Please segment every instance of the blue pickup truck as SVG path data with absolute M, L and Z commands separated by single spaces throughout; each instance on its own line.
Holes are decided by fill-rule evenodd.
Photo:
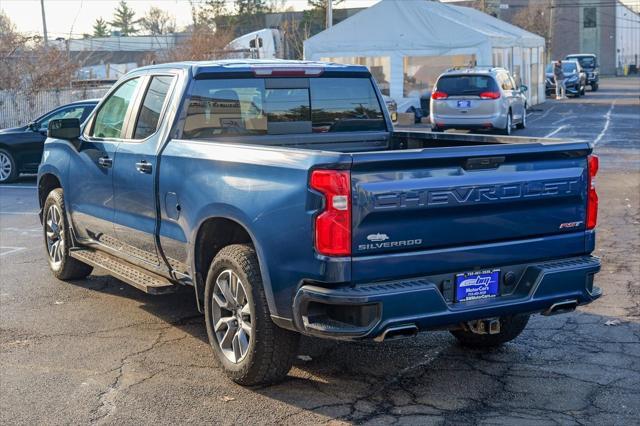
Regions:
M 531 314 L 549 315 L 568 312 L 601 296 L 601 290 L 592 283 L 601 263 L 593 256 L 598 199 L 593 185 L 599 162 L 588 142 L 421 132 L 394 131 L 382 97 L 368 70 L 359 66 L 293 61 L 223 61 L 168 64 L 141 68 L 124 75 L 82 125 L 77 118 L 51 121 L 37 181 L 48 263 L 54 275 L 61 280 L 83 279 L 96 267 L 150 294 L 167 294 L 182 286 L 191 286 L 205 322 L 213 352 L 227 375 L 240 384 L 251 385 L 280 381 L 289 372 L 300 334 L 343 340 L 382 340 L 412 336 L 426 330 L 449 330 L 464 345 L 474 347 L 496 346 L 515 338 L 523 331 Z

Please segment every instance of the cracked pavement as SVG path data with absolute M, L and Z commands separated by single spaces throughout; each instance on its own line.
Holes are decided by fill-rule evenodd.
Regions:
M 48 271 L 38 218 L 33 177 L 23 178 L 19 184 L 0 187 L 0 424 L 202 424 L 345 424 L 563 424 L 628 425 L 640 423 L 640 96 L 640 79 L 605 79 L 599 91 L 582 98 L 548 102 L 531 113 L 529 129 L 515 134 L 544 136 L 563 124 L 569 124 L 554 136 L 595 139 L 605 127 L 606 113 L 615 101 L 608 127 L 595 148 L 602 161 L 597 183 L 601 203 L 596 254 L 603 258 L 603 268 L 595 281 L 605 292 L 601 299 L 570 314 L 548 317 L 534 316 L 520 338 L 495 350 L 470 350 L 463 348 L 446 332 L 424 333 L 415 338 L 383 343 L 337 343 L 305 339 L 299 348 L 301 356 L 286 382 L 272 387 L 243 388 L 228 381 L 217 367 L 207 341 L 203 318 L 196 310 L 191 288 L 167 296 L 149 296 L 99 271 L 85 280 L 68 283 L 55 280 Z

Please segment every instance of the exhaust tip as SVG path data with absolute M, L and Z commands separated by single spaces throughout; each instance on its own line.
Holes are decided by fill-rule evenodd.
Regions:
M 548 316 L 561 314 L 573 312 L 577 308 L 578 304 L 578 300 L 569 300 L 567 301 L 559 302 L 552 305 L 552 306 L 542 313 L 543 315 Z
M 416 336 L 418 332 L 418 328 L 413 324 L 409 325 L 406 325 L 388 328 L 380 335 L 373 340 L 380 342 L 387 340 L 399 339 L 403 338 L 407 338 Z

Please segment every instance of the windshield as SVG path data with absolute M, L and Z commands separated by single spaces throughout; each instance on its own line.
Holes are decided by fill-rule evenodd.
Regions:
M 569 62 L 563 62 L 562 65 L 562 69 L 564 74 L 572 74 L 577 72 L 577 66 L 575 62 L 571 61 Z M 553 70 L 554 64 L 548 64 L 546 68 L 546 73 L 551 74 L 553 73 Z
M 567 59 L 575 60 L 579 60 L 578 61 L 582 67 L 587 68 L 592 68 L 596 67 L 596 64 L 595 57 L 589 56 L 584 56 L 582 57 L 568 57 Z
M 301 78 L 271 79 L 247 78 L 243 79 L 216 79 L 195 81 L 187 111 L 183 135 L 186 139 L 226 136 L 280 134 L 364 131 L 386 131 L 386 125 L 379 101 L 369 78 Z
M 434 90 L 443 92 L 450 96 L 471 95 L 478 95 L 483 92 L 492 91 L 499 91 L 495 81 L 492 77 L 483 75 L 451 75 L 449 76 L 444 76 L 439 79 Z

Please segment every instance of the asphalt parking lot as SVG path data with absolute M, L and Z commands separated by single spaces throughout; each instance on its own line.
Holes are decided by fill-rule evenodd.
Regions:
M 59 424 L 92 423 L 121 424 L 180 424 L 184 423 L 249 424 L 397 423 L 406 424 L 563 424 L 632 425 L 640 420 L 640 78 L 620 78 L 603 80 L 599 90 L 582 98 L 548 102 L 530 112 L 528 130 L 514 132 L 516 136 L 575 137 L 594 141 L 602 164 L 597 183 L 600 200 L 599 234 L 596 254 L 603 258 L 603 270 L 596 278 L 605 295 L 599 300 L 570 314 L 551 317 L 534 316 L 521 337 L 499 349 L 484 351 L 462 349 L 446 331 L 423 334 L 417 338 L 385 343 L 327 343 L 305 340 L 300 349 L 300 356 L 288 380 L 276 386 L 248 389 L 231 383 L 217 368 L 207 341 L 203 318 L 196 310 L 191 290 L 167 296 L 150 296 L 98 271 L 86 280 L 68 283 L 55 280 L 48 271 L 37 212 L 35 179 L 28 176 L 15 185 L 0 187 L 0 424 Z

